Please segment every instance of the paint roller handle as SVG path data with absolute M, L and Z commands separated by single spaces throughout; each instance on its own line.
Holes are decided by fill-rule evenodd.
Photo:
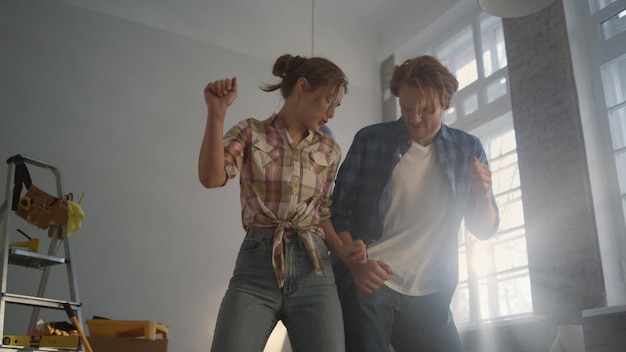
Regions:
M 84 346 L 86 352 L 93 352 L 93 350 L 89 343 L 85 334 L 74 312 L 69 303 L 63 303 L 63 306 L 67 314 L 71 321 L 76 327 L 81 338 L 83 342 L 83 348 Z

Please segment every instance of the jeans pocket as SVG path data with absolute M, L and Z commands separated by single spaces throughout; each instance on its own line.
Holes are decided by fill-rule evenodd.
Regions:
M 330 254 L 329 250 L 326 245 L 323 238 L 319 236 L 314 234 L 312 237 L 314 242 L 320 253 L 321 257 L 321 259 L 325 261 L 330 260 Z
M 249 254 L 257 252 L 263 247 L 264 243 L 264 239 L 262 234 L 249 232 L 246 235 L 240 247 L 239 252 L 241 254 Z

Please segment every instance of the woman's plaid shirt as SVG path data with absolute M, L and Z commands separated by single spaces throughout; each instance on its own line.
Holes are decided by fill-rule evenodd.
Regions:
M 283 252 L 283 240 L 285 231 L 296 232 L 307 250 L 307 254 L 318 273 L 324 274 L 319 251 L 311 236 L 318 235 L 324 238 L 324 234 L 319 224 L 320 220 L 329 218 L 333 183 L 341 157 L 340 147 L 332 138 L 320 132 L 311 131 L 308 136 L 295 146 L 282 120 L 275 114 L 263 122 L 252 118 L 242 121 L 228 131 L 224 137 L 225 169 L 230 180 L 240 173 L 240 184 L 243 226 L 246 230 L 251 227 L 275 227 L 273 263 L 279 286 L 282 287 L 285 275 Z

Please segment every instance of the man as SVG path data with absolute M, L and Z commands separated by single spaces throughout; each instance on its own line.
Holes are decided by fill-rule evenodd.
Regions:
M 482 145 L 475 136 L 442 124 L 443 111 L 450 107 L 452 97 L 458 88 L 457 80 L 444 65 L 431 56 L 420 56 L 396 66 L 390 84 L 391 92 L 398 97 L 402 116 L 398 120 L 365 127 L 357 133 L 337 176 L 333 197 L 332 222 L 344 242 L 362 239 L 367 245 L 368 261 L 364 264 L 351 264 L 349 268 L 339 260 L 334 261 L 336 280 L 343 308 L 347 352 L 388 351 L 390 345 L 398 352 L 453 352 L 464 351 L 450 310 L 450 302 L 458 281 L 458 234 L 461 222 L 478 238 L 487 239 L 496 232 L 499 222 L 498 210 L 491 188 L 491 174 Z

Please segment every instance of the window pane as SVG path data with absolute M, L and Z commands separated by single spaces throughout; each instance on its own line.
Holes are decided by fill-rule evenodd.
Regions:
M 492 186 L 494 194 L 500 194 L 512 189 L 520 187 L 519 169 L 516 162 L 505 168 L 499 169 L 496 172 L 492 171 Z
M 592 14 L 602 9 L 612 3 L 616 2 L 618 0 L 590 0 L 590 5 Z
M 445 110 L 443 118 L 445 124 L 450 125 L 456 122 L 457 118 L 456 109 L 453 107 L 448 108 L 450 109 Z
M 460 90 L 477 80 L 478 76 L 475 52 L 473 42 L 473 32 L 470 26 L 468 28 L 460 32 L 435 50 L 436 55 L 440 60 L 456 77 L 459 82 L 459 90 Z
M 498 157 L 516 150 L 516 144 L 515 133 L 513 129 L 494 138 L 490 141 L 487 141 L 484 145 L 485 151 L 490 162 L 491 165 L 496 161 L 492 159 L 498 158 Z M 517 162 L 517 159 L 514 160 Z
M 455 293 L 453 301 L 452 299 L 451 309 L 454 315 L 454 319 L 457 324 L 465 323 L 469 323 L 470 320 L 469 290 L 466 282 L 464 283 L 459 283 L 459 284 Z
M 459 281 L 466 281 L 468 278 L 468 273 L 467 256 L 466 251 L 460 249 L 459 252 Z
M 459 90 L 462 89 L 477 80 L 478 76 L 475 58 L 473 50 L 470 52 L 465 53 L 464 57 L 460 57 L 457 61 L 459 66 L 460 66 L 455 73 L 458 81 L 459 81 Z M 471 62 L 470 60 L 471 55 Z
M 518 227 L 524 225 L 524 215 L 521 198 L 517 198 L 502 205 L 503 202 L 499 201 L 498 202 L 500 213 L 500 231 L 504 231 Z M 501 197 L 497 197 L 500 199 Z
M 497 237 L 497 241 L 494 245 L 495 263 L 496 267 L 495 268 L 496 272 L 500 272 L 518 268 L 525 267 L 528 265 L 526 240 L 524 229 L 520 229 L 511 233 Z
M 506 79 L 504 77 L 492 83 L 487 86 L 486 93 L 487 103 L 490 103 L 503 96 L 507 94 L 507 88 Z
M 604 40 L 607 40 L 616 35 L 626 30 L 626 10 L 624 10 L 619 13 L 611 17 L 605 21 L 600 24 L 603 37 Z
M 480 26 L 481 24 L 482 53 L 485 78 L 488 77 L 494 72 L 506 66 L 507 64 L 506 51 L 502 23 L 500 18 L 482 14 Z
M 478 98 L 476 94 L 472 94 L 472 95 L 465 99 L 464 102 L 464 114 L 465 116 L 469 115 L 478 110 Z
M 528 270 L 526 269 L 519 272 L 510 274 L 506 276 L 498 278 L 498 298 L 500 315 L 503 316 L 523 314 L 532 312 L 531 288 Z
M 609 117 L 612 137 L 613 145 L 615 150 L 620 149 L 626 147 L 626 105 L 609 113 Z
M 626 54 L 618 58 L 618 59 L 603 66 L 602 71 L 602 76 L 606 98 L 607 107 L 612 107 L 618 105 L 626 100 Z
M 620 191 L 622 195 L 626 194 L 626 154 L 625 152 L 621 152 L 616 155 L 616 164 L 618 172 L 619 183 L 620 187 Z
M 472 271 L 479 277 L 484 276 L 494 271 L 494 260 L 492 250 L 492 244 L 493 240 L 489 241 L 473 241 L 473 246 L 471 247 L 472 253 L 471 258 L 472 256 Z
M 490 297 L 489 292 L 489 283 L 487 279 L 479 279 L 478 282 L 479 304 L 479 320 L 488 320 L 497 316 L 497 312 L 492 309 L 492 305 L 490 303 L 490 298 L 496 302 L 497 297 Z

